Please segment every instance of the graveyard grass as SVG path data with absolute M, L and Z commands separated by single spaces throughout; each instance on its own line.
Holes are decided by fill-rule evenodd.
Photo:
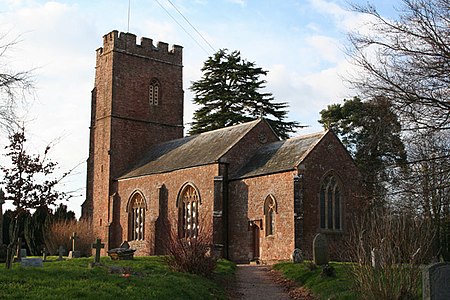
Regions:
M 285 277 L 296 282 L 300 286 L 302 286 L 310 290 L 314 295 L 320 299 L 359 299 L 359 298 L 353 287 L 351 272 L 351 264 L 342 262 L 331 262 L 328 264 L 336 270 L 336 277 L 323 277 L 321 274 L 323 267 L 319 266 L 314 270 L 310 270 L 308 267 L 308 263 L 306 260 L 304 263 L 295 264 L 288 262 L 275 264 L 273 269 L 281 271 L 284 276 Z
M 89 269 L 88 265 L 94 258 L 84 258 L 61 261 L 46 262 L 42 268 L 22 268 L 19 263 L 14 263 L 11 271 L 0 267 L 0 299 L 7 299 L 144 299 L 226 299 L 226 294 L 224 288 L 218 282 L 226 280 L 233 277 L 234 269 L 234 264 L 220 259 L 212 280 L 203 277 L 191 274 L 174 272 L 170 270 L 161 257 L 136 257 L 131 261 L 113 261 L 108 257 L 101 257 L 102 266 Z M 116 274 L 109 274 L 109 269 L 112 265 L 130 269 L 130 275 Z M 57 257 L 48 257 L 54 261 Z

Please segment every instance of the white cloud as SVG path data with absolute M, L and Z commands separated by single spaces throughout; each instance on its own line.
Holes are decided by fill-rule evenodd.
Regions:
M 237 4 L 244 7 L 245 5 L 246 7 L 246 0 L 226 0 L 231 3 Z

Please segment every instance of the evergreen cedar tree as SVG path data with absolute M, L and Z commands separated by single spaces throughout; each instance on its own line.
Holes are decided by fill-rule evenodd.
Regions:
M 201 79 L 192 83 L 191 89 L 195 94 L 193 102 L 201 107 L 194 112 L 192 126 L 188 134 L 195 134 L 251 121 L 261 117 L 265 118 L 279 137 L 283 139 L 289 138 L 289 133 L 293 133 L 298 128 L 303 127 L 296 121 L 286 121 L 288 103 L 284 102 L 273 102 L 274 98 L 271 93 L 260 92 L 265 88 L 266 81 L 259 77 L 266 76 L 268 72 L 259 67 L 256 67 L 255 63 L 242 59 L 239 50 L 228 53 L 228 49 L 221 49 L 206 61 L 202 69 L 203 75 Z
M 406 162 L 406 154 L 405 147 L 401 139 L 401 126 L 396 114 L 392 110 L 390 101 L 384 97 L 378 97 L 365 101 L 361 101 L 357 96 L 349 100 L 344 99 L 344 104 L 332 104 L 320 112 L 321 118 L 319 121 L 326 129 L 330 129 L 340 136 L 343 143 L 354 158 L 356 163 L 363 175 L 369 195 L 380 200 L 385 192 L 382 183 L 389 180 L 388 176 L 387 167 L 394 166 L 404 167 Z

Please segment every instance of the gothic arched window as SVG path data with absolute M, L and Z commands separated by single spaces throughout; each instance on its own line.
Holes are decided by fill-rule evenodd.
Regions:
M 129 240 L 143 240 L 144 238 L 145 211 L 146 206 L 145 201 L 143 197 L 139 192 L 134 193 L 129 202 L 128 208 L 129 220 Z
M 342 198 L 341 189 L 337 179 L 334 175 L 328 175 L 323 179 L 320 189 L 319 203 L 320 205 L 320 228 L 324 229 L 333 230 L 342 230 L 342 222 L 341 218 L 342 214 Z
M 190 184 L 188 184 L 183 187 L 179 196 L 178 202 L 179 216 L 179 238 L 195 238 L 198 236 L 199 226 L 199 214 L 198 216 L 200 201 L 200 197 L 198 192 L 196 188 Z
M 271 195 L 270 195 L 266 197 L 264 204 L 265 227 L 265 235 L 268 236 L 273 235 L 275 232 L 275 214 L 277 211 L 277 206 L 275 198 Z
M 159 104 L 160 100 L 160 84 L 158 80 L 157 79 L 153 79 L 150 83 L 149 88 L 149 104 L 152 106 L 156 106 Z

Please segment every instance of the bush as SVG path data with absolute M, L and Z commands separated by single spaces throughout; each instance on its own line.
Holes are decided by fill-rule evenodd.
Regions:
M 323 266 L 321 274 L 322 277 L 334 277 L 336 276 L 336 272 L 333 266 L 327 264 Z
M 59 220 L 61 221 L 56 221 L 50 225 L 48 232 L 45 235 L 45 241 L 46 247 L 50 253 L 56 255 L 58 252 L 59 246 L 63 246 L 67 251 L 72 249 L 72 242 L 70 238 L 75 231 L 79 237 L 76 241 L 76 250 L 80 251 L 83 256 L 90 256 L 92 248 L 91 245 L 95 239 L 92 234 L 92 228 L 91 223 L 87 220 L 82 220 L 78 221 L 74 220 Z
M 201 222 L 198 234 L 196 238 L 179 238 L 178 235 L 177 230 L 173 228 L 168 229 L 168 235 L 165 237 L 169 239 L 166 245 L 166 251 L 170 254 L 164 258 L 171 268 L 176 271 L 186 272 L 200 275 L 208 277 L 212 274 L 217 264 L 218 257 L 214 254 L 212 240 L 212 226 L 208 223 Z
M 413 299 L 417 297 L 421 279 L 421 272 L 420 265 L 426 262 L 429 248 L 429 241 L 432 240 L 433 234 L 430 225 L 421 219 L 404 215 L 373 214 L 361 220 L 355 227 L 352 236 L 351 248 L 355 263 L 352 271 L 357 289 L 369 299 Z

